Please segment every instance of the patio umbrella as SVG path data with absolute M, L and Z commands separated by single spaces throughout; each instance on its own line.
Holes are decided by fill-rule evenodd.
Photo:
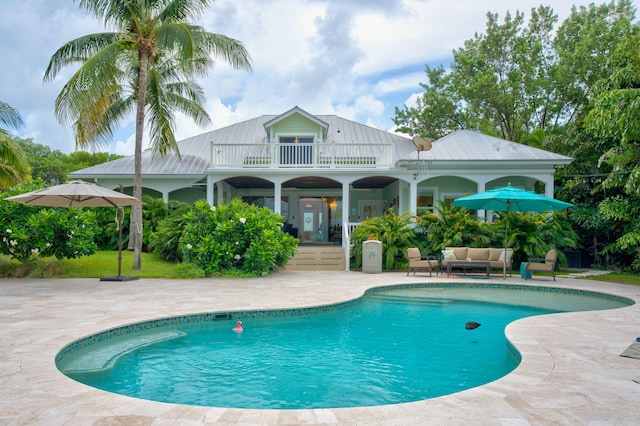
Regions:
M 27 205 L 32 205 L 54 207 L 116 207 L 119 232 L 118 239 L 118 276 L 102 277 L 101 281 L 127 281 L 137 279 L 137 277 L 121 276 L 122 244 L 122 224 L 124 216 L 124 206 L 137 205 L 143 204 L 137 198 L 83 181 L 75 180 L 70 182 L 6 198 L 4 199 Z
M 509 184 L 508 186 L 500 188 L 488 190 L 484 192 L 456 199 L 452 202 L 454 206 L 464 207 L 472 209 L 505 211 L 507 213 L 506 218 L 505 243 L 505 257 L 506 255 L 509 226 L 509 220 L 508 213 L 512 211 L 526 212 L 527 211 L 535 211 L 540 212 L 544 211 L 561 210 L 572 206 L 572 204 L 551 198 L 529 191 L 513 187 Z M 506 261 L 503 268 L 503 278 L 506 279 Z

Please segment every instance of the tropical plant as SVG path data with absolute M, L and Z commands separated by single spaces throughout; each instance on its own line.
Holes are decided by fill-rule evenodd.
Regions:
M 543 213 L 523 212 L 509 212 L 509 226 L 507 246 L 514 249 L 513 265 L 516 265 L 530 257 L 544 257 L 548 250 L 557 249 L 559 262 L 566 265 L 567 260 L 562 248 L 577 248 L 578 237 L 568 221 L 566 212 Z M 494 244 L 504 244 L 504 239 L 506 227 L 507 212 L 498 212 L 500 219 L 493 223 L 498 237 Z
M 218 274 L 227 274 L 235 271 L 254 276 L 266 275 L 279 267 L 285 266 L 288 261 L 295 253 L 298 239 L 282 231 L 282 216 L 272 212 L 267 208 L 245 203 L 238 199 L 234 199 L 228 204 L 211 206 L 204 200 L 197 201 L 191 210 L 186 213 L 184 233 L 180 241 L 184 260 L 204 270 L 207 276 Z
M 23 122 L 19 112 L 4 102 L 0 101 L 0 189 L 6 189 L 16 184 L 24 182 L 25 177 L 27 173 L 27 165 L 23 154 L 16 142 L 14 137 L 9 133 L 8 129 L 12 128 L 16 129 L 21 126 Z
M 182 261 L 182 253 L 180 241 L 184 233 L 185 225 L 185 219 L 192 206 L 186 203 L 174 201 L 170 203 L 167 216 L 158 222 L 155 228 L 155 232 L 151 233 L 149 241 L 149 248 L 156 254 L 168 260 L 177 261 Z
M 425 248 L 428 253 L 438 253 L 446 247 L 488 247 L 495 236 L 495 230 L 491 225 L 478 220 L 477 216 L 472 214 L 469 209 L 453 206 L 440 202 L 434 207 L 435 213 L 430 212 L 419 217 L 417 223 L 416 234 L 424 236 L 420 239 L 425 241 Z
M 404 269 L 407 263 L 405 255 L 406 249 L 414 244 L 412 242 L 414 237 L 413 224 L 413 218 L 407 213 L 398 216 L 393 209 L 389 209 L 382 216 L 367 218 L 359 226 L 354 229 L 351 239 L 353 258 L 351 264 L 353 268 L 358 269 L 362 267 L 362 258 L 363 242 L 367 240 L 379 240 L 382 244 L 382 268 L 385 270 L 393 270 Z
M 210 120 L 202 105 L 204 97 L 201 89 L 191 78 L 205 75 L 213 63 L 213 58 L 220 58 L 236 69 L 251 70 L 250 56 L 241 42 L 225 36 L 208 32 L 201 27 L 186 22 L 202 13 L 211 4 L 210 0 L 80 0 L 78 6 L 104 21 L 105 25 L 114 27 L 115 31 L 84 36 L 67 43 L 52 56 L 44 77 L 45 81 L 53 80 L 63 67 L 80 63 L 81 67 L 63 88 L 56 101 L 55 113 L 60 122 L 71 124 L 75 130 L 77 147 L 103 143 L 110 140 L 116 128 L 130 111 L 135 110 L 135 155 L 133 195 L 142 200 L 142 145 L 146 122 L 153 152 L 161 157 L 172 151 L 179 154 L 175 139 L 173 111 L 177 110 L 192 118 L 200 125 Z M 134 250 L 133 269 L 140 269 L 142 245 L 142 208 L 135 205 L 132 209 L 130 244 Z

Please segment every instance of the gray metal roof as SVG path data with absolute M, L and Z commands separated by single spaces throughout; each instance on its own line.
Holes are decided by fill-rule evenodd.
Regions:
M 210 164 L 210 145 L 212 141 L 223 144 L 243 143 L 266 144 L 268 140 L 264 125 L 281 116 L 275 115 L 262 116 L 198 135 L 178 142 L 182 161 L 174 153 L 162 158 L 153 159 L 150 151 L 144 151 L 142 159 L 143 175 L 204 175 Z M 562 155 L 493 137 L 476 131 L 458 130 L 432 143 L 432 150 L 420 153 L 420 159 L 434 161 L 488 161 L 497 160 L 528 161 L 550 161 L 560 164 L 566 164 L 573 159 Z M 362 144 L 393 143 L 395 160 L 414 160 L 418 159 L 416 147 L 412 140 L 406 137 L 384 131 L 333 115 L 319 115 L 315 117 L 328 125 L 325 142 Z M 102 175 L 133 175 L 134 167 L 134 157 L 130 156 L 70 173 L 70 177 L 84 178 Z
M 229 144 L 238 143 L 246 143 L 263 144 L 268 143 L 267 134 L 264 127 L 265 123 L 270 122 L 280 116 L 274 115 L 265 115 L 225 127 L 182 140 L 177 143 L 182 157 L 181 162 L 175 154 L 169 154 L 163 159 L 153 159 L 150 151 L 144 151 L 142 158 L 143 174 L 185 175 L 204 174 L 209 166 L 210 156 L 210 142 Z M 333 115 L 316 115 L 317 119 L 329 124 L 325 142 L 348 143 L 394 143 L 396 159 L 404 157 L 416 149 L 411 139 L 384 131 Z M 132 175 L 134 170 L 134 156 L 130 156 L 70 173 L 70 177 L 90 177 L 100 175 L 116 175 L 121 174 Z
M 547 160 L 563 164 L 569 162 L 573 159 L 563 155 L 490 136 L 476 131 L 466 130 L 457 130 L 444 137 L 432 142 L 432 150 L 420 152 L 420 159 L 435 161 L 490 161 L 494 160 L 529 161 L 540 161 Z M 417 151 L 402 159 L 406 160 L 417 160 Z

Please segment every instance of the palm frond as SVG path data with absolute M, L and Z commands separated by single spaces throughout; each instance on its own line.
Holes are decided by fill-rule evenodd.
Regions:
M 61 69 L 69 65 L 85 62 L 108 46 L 119 41 L 124 37 L 119 33 L 107 32 L 109 33 L 98 33 L 85 36 L 78 38 L 67 43 L 55 52 L 50 61 L 44 76 L 44 81 L 49 81 L 53 80 Z
M 3 127 L 10 127 L 16 129 L 22 125 L 23 121 L 21 116 L 19 112 L 8 104 L 0 100 L 0 125 Z
M 170 0 L 164 2 L 166 5 L 158 16 L 158 20 L 163 23 L 176 22 L 182 21 L 186 19 L 192 19 L 202 14 L 210 5 L 214 1 L 208 0 Z

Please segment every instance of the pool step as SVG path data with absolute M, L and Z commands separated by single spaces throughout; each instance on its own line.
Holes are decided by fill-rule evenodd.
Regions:
M 326 271 L 330 270 L 335 271 L 342 271 L 346 270 L 345 255 L 344 249 L 340 246 L 328 245 L 299 245 L 295 256 L 291 258 L 285 267 L 285 270 L 307 271 Z
M 454 302 L 454 300 L 447 298 L 443 298 L 420 296 L 413 295 L 407 296 L 384 294 L 378 294 L 374 293 L 367 296 L 371 299 L 391 302 L 395 302 L 410 303 L 423 305 L 436 306 L 442 306 L 447 305 Z

